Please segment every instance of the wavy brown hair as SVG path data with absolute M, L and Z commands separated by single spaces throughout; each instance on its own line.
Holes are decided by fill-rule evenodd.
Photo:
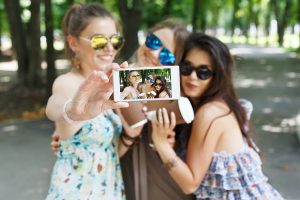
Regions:
M 207 103 L 218 99 L 222 99 L 228 106 L 231 112 L 233 112 L 238 122 L 240 128 L 243 135 L 246 139 L 249 146 L 253 147 L 252 143 L 246 129 L 245 125 L 247 120 L 246 113 L 239 102 L 234 88 L 232 74 L 234 63 L 233 59 L 227 46 L 216 38 L 200 33 L 192 33 L 188 39 L 185 45 L 184 50 L 182 61 L 183 62 L 187 55 L 191 50 L 196 49 L 204 51 L 209 55 L 212 63 L 212 67 L 213 75 L 211 81 L 203 95 L 198 98 L 194 104 L 194 108 L 195 112 L 202 106 Z M 189 133 L 191 130 L 191 126 L 190 124 Z

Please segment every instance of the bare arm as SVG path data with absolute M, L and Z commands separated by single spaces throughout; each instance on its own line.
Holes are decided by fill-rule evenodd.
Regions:
M 46 114 L 49 119 L 53 121 L 58 122 L 63 121 L 63 108 L 64 104 L 68 99 L 73 97 L 76 91 L 79 86 L 78 82 L 79 80 L 77 79 L 69 73 L 61 76 L 56 79 L 53 85 L 52 90 L 52 95 L 49 99 L 47 103 L 46 110 Z
M 140 135 L 142 130 L 143 126 L 142 126 L 135 128 L 131 128 L 130 126 L 124 118 L 120 110 L 121 109 L 116 109 L 116 111 L 121 120 L 125 133 L 123 134 L 127 134 L 129 137 L 138 139 L 137 137 Z M 135 140 L 130 140 L 125 137 L 121 135 L 120 137 L 124 137 L 122 139 L 126 141 L 123 142 L 126 142 L 127 146 L 121 141 L 121 139 L 119 141 L 119 146 L 118 150 L 119 154 L 119 157 L 121 157 L 127 152 L 130 147 L 128 146 L 134 145 Z
M 159 98 L 170 98 L 170 97 L 166 91 L 164 91 L 159 94 Z
M 222 132 L 221 128 L 222 126 L 213 123 L 207 134 L 206 131 L 213 118 L 210 114 L 210 112 L 206 112 L 202 110 L 200 110 L 196 113 L 195 120 L 193 124 L 191 135 L 188 145 L 186 162 L 182 161 L 176 154 L 172 147 L 167 142 L 166 137 L 166 133 L 174 126 L 170 126 L 175 117 L 171 117 L 171 119 L 169 122 L 165 109 L 159 116 L 158 122 L 153 122 L 153 140 L 156 148 L 163 162 L 166 163 L 170 167 L 169 172 L 172 177 L 175 181 L 181 188 L 186 194 L 192 193 L 198 188 L 205 175 L 208 168 L 210 164 L 215 147 L 220 136 Z M 209 133 L 214 132 L 213 135 Z
M 57 131 L 60 134 L 64 135 L 64 138 L 70 137 L 81 125 L 82 121 L 88 120 L 94 118 L 107 109 L 109 109 L 128 106 L 128 104 L 123 102 L 115 102 L 109 99 L 113 91 L 112 76 L 108 77 L 108 75 L 102 71 L 94 71 L 85 79 L 80 79 L 73 74 L 69 73 L 56 80 L 53 89 L 53 94 L 50 98 L 47 105 L 46 112 L 47 116 L 56 123 Z M 110 74 L 113 69 L 119 69 L 119 65 L 115 64 L 112 64 L 106 73 Z M 79 123 L 68 123 L 71 121 L 66 119 L 68 118 L 74 121 L 79 121 Z M 72 101 L 67 101 L 68 98 L 72 98 Z
M 131 88 L 127 87 L 125 88 L 124 89 L 122 93 L 121 91 L 121 99 L 126 99 L 126 96 L 127 98 L 130 94 L 130 89 Z

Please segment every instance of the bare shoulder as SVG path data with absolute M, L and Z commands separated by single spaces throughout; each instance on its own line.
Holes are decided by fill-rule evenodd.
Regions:
M 160 98 L 164 98 L 169 97 L 168 93 L 166 91 L 162 91 L 159 95 Z
M 213 101 L 208 103 L 207 103 L 202 106 L 198 110 L 196 113 L 196 116 L 208 117 L 209 119 L 213 119 L 224 114 L 227 114 L 229 112 L 229 108 L 224 102 L 220 101 Z
M 220 101 L 214 101 L 207 103 L 200 108 L 199 108 L 197 112 L 196 111 L 195 119 L 199 119 L 208 121 L 212 121 L 214 119 L 227 114 L 230 111 L 229 108 L 224 102 Z

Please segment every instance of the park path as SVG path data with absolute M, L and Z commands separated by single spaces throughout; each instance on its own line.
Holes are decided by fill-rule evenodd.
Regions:
M 237 56 L 237 72 L 235 75 L 235 82 L 238 92 L 239 97 L 245 98 L 251 101 L 254 106 L 254 111 L 252 116 L 256 142 L 262 151 L 263 169 L 270 181 L 283 195 L 288 200 L 298 200 L 300 195 L 299 184 L 300 186 L 300 144 L 296 135 L 296 129 L 295 118 L 300 108 L 300 61 L 292 54 L 285 53 L 282 49 L 274 48 L 264 48 L 248 45 L 229 45 L 232 51 Z M 21 199 L 30 200 L 40 200 L 45 198 L 48 189 L 51 170 L 54 163 L 55 158 L 52 154 L 49 145 L 53 127 L 52 123 L 45 119 L 40 120 L 0 123 L 0 199 L 11 200 L 17 200 Z

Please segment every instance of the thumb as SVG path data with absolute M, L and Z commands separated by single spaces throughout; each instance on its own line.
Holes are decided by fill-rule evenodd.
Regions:
M 119 67 L 123 68 L 127 68 L 128 67 L 128 63 L 129 62 L 125 61 L 119 65 L 121 66 Z
M 102 71 L 97 71 L 97 75 L 100 79 L 101 80 L 106 83 L 110 80 L 109 79 L 107 75 L 107 74 Z

